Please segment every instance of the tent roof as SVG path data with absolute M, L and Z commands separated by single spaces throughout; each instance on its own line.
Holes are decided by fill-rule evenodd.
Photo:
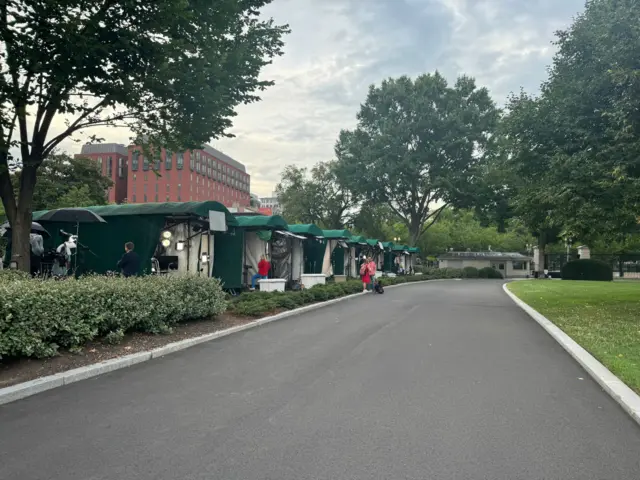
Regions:
M 398 251 L 405 251 L 409 248 L 405 245 L 399 244 L 395 244 L 392 250 L 397 252 Z
M 282 217 L 277 215 L 269 216 L 264 216 L 260 215 L 258 216 L 238 216 L 236 219 L 240 228 L 251 229 L 274 230 L 276 229 L 289 230 L 288 224 Z
M 349 239 L 352 237 L 351 233 L 347 230 L 322 230 L 323 234 L 324 237 L 328 239 Z
M 383 247 L 386 249 L 393 249 L 394 245 L 394 243 L 389 241 L 390 242 L 382 242 Z
M 406 250 L 410 253 L 420 253 L 420 248 L 418 247 L 411 247 Z
M 323 232 L 320 228 L 313 224 L 290 224 L 288 226 L 290 231 L 297 234 L 306 235 L 317 237 L 324 237 Z
M 103 217 L 133 215 L 163 215 L 167 216 L 176 215 L 191 215 L 203 217 L 208 217 L 209 211 L 215 211 L 225 213 L 227 225 L 233 226 L 237 225 L 236 219 L 227 209 L 223 204 L 213 201 L 206 201 L 202 202 L 174 202 L 154 203 L 132 204 L 110 205 L 86 207 L 86 209 L 91 211 Z M 33 217 L 34 221 L 48 211 L 44 210 L 34 212 Z
M 377 239 L 365 239 L 366 243 L 370 246 L 376 246 L 381 242 Z
M 366 243 L 366 239 L 362 236 L 352 236 L 349 240 L 348 239 L 349 243 L 357 244 L 361 244 Z

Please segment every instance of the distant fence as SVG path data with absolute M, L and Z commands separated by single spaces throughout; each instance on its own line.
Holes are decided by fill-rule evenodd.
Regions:
M 596 254 L 592 253 L 590 258 L 600 261 L 609 265 L 614 272 L 614 276 L 626 278 L 640 278 L 640 252 L 616 254 L 606 254 L 608 253 Z M 567 262 L 578 259 L 577 252 L 571 252 L 568 256 L 566 253 L 550 254 L 545 255 L 545 268 L 552 272 L 560 271 Z

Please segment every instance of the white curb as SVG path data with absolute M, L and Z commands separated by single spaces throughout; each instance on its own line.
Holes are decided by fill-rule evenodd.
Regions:
M 507 282 L 502 288 L 512 300 L 548 332 L 592 377 L 636 422 L 640 425 L 640 396 L 631 389 L 588 352 L 548 319 L 520 299 L 507 288 Z
M 258 320 L 205 335 L 171 343 L 150 351 L 141 352 L 113 359 L 44 377 L 0 389 L 0 405 L 15 401 L 24 398 L 58 387 L 120 369 L 186 349 L 193 346 L 235 333 L 286 318 L 321 308 L 352 298 L 365 295 L 363 292 L 309 305 L 275 315 L 262 318 Z M 446 281 L 450 279 L 438 279 L 412 282 L 385 287 L 386 289 L 429 282 Z

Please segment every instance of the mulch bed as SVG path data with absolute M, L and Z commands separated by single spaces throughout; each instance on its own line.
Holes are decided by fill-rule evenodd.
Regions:
M 211 320 L 207 320 L 178 325 L 170 335 L 156 335 L 141 333 L 135 333 L 127 334 L 119 345 L 111 345 L 97 341 L 86 344 L 83 348 L 81 353 L 75 354 L 63 350 L 55 357 L 44 359 L 6 359 L 0 360 L 0 388 L 11 386 L 19 383 L 81 367 L 123 356 L 154 349 L 178 341 L 196 337 L 251 322 L 257 319 L 251 318 L 235 317 L 227 314 L 223 314 Z

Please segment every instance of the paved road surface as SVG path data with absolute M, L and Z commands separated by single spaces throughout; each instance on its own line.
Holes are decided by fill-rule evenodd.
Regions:
M 451 281 L 389 289 L 384 296 L 368 296 L 238 334 L 160 359 L 0 407 L 0 480 L 353 480 L 368 479 L 517 480 L 640 480 L 640 430 L 555 342 L 505 296 L 498 281 Z

